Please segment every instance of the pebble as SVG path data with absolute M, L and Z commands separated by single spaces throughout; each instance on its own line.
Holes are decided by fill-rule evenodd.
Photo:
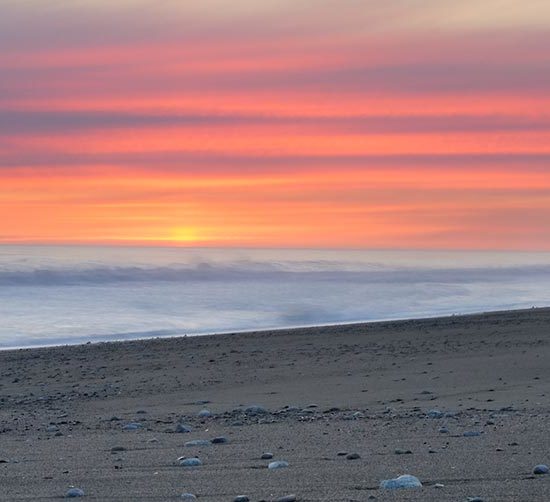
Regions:
M 477 437 L 481 436 L 481 432 L 477 431 L 467 431 L 463 433 L 464 438 L 465 437 Z
M 437 419 L 442 418 L 444 417 L 444 413 L 438 410 L 434 409 L 427 411 L 427 417 L 430 418 Z
M 412 451 L 410 450 L 396 449 L 394 452 L 395 454 L 400 455 L 408 454 L 412 454 Z
M 79 488 L 70 488 L 66 493 L 65 497 L 68 498 L 73 498 L 86 496 L 83 490 Z
M 181 466 L 188 467 L 194 467 L 201 466 L 202 464 L 201 460 L 195 457 L 190 457 L 192 458 L 187 458 L 179 459 L 180 463 Z
M 419 479 L 414 476 L 406 474 L 393 479 L 383 480 L 380 484 L 380 489 L 395 490 L 400 489 L 421 488 L 422 484 Z
M 179 422 L 176 426 L 175 431 L 177 433 L 188 433 L 192 432 L 192 429 L 188 426 L 184 424 L 180 423 Z
M 122 451 L 126 451 L 126 448 L 122 446 L 115 446 L 110 449 L 111 453 L 122 452 Z
M 48 432 L 57 432 L 59 431 L 59 427 L 55 425 L 49 425 L 46 430 Z
M 441 483 L 436 483 L 435 485 L 434 483 L 434 488 L 440 489 L 445 487 L 445 485 Z
M 195 440 L 189 441 L 184 444 L 185 447 L 189 447 L 206 446 L 210 446 L 212 441 L 208 440 L 202 439 L 199 439 Z
M 239 495 L 233 499 L 233 502 L 249 502 L 250 500 L 248 496 L 243 495 Z
M 268 464 L 268 469 L 276 469 L 285 468 L 289 467 L 289 463 L 285 461 L 275 461 Z
M 361 458 L 360 454 L 356 453 L 350 453 L 346 455 L 346 459 L 349 460 L 354 460 L 359 459 Z
M 124 425 L 122 429 L 125 430 L 137 430 L 143 427 L 142 426 L 140 423 L 129 423 L 125 425 Z
M 468 500 L 468 502 L 484 502 L 484 500 L 482 498 L 478 497 L 470 497 L 466 500 Z
M 439 433 L 441 433 L 445 434 L 449 433 L 449 429 L 446 427 L 442 427 L 439 429 Z
M 550 471 L 548 466 L 544 464 L 540 464 L 536 466 L 535 466 L 533 470 L 533 473 L 539 475 L 546 474 L 550 473 L 548 472 Z
M 208 409 L 204 409 L 200 411 L 199 412 L 197 415 L 199 418 L 208 418 L 212 416 L 212 414 Z
M 261 459 L 263 460 L 267 460 L 272 459 L 274 455 L 272 453 L 268 452 L 261 454 Z
M 197 500 L 197 498 L 194 494 L 190 493 L 183 493 L 181 496 L 182 499 L 187 500 Z
M 224 444 L 228 443 L 228 439 L 227 438 L 223 436 L 219 436 L 212 439 L 211 442 L 213 444 Z
M 257 405 L 252 405 L 245 408 L 244 412 L 249 415 L 254 415 L 267 414 L 268 412 L 264 407 Z

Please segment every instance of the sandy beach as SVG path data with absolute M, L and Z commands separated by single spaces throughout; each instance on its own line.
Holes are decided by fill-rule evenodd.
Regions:
M 550 308 L 463 316 L 300 329 L 6 351 L 0 353 L 0 500 L 49 500 L 63 498 L 71 486 L 83 489 L 86 499 L 111 501 L 176 500 L 186 491 L 205 501 L 232 501 L 241 494 L 253 501 L 295 500 L 306 501 L 426 500 L 543 501 L 550 500 L 550 475 L 533 475 L 534 465 L 550 463 L 550 364 Z M 395 491 L 379 489 L 380 481 L 406 474 L 417 476 L 423 488 Z M 203 464 L 197 467 L 180 466 L 180 457 L 198 457 Z M 287 468 L 267 469 L 271 461 L 288 461 Z M 185 443 L 202 440 L 194 446 Z

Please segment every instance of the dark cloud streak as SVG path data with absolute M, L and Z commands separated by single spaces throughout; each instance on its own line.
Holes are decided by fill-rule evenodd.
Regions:
M 302 128 L 309 133 L 313 128 L 320 132 L 362 134 L 442 133 L 466 132 L 533 131 L 550 131 L 550 117 L 542 116 L 535 117 L 507 115 L 386 115 L 345 117 L 337 116 L 293 116 L 287 117 L 279 116 L 235 114 L 142 114 L 111 111 L 102 112 L 84 111 L 71 112 L 55 111 L 27 111 L 0 109 L 0 134 L 9 135 L 72 133 L 76 131 L 173 127 L 216 128 L 247 126 L 280 126 L 298 129 Z

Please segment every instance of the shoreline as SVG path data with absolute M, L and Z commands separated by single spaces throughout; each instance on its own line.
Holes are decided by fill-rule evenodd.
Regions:
M 187 337 L 181 337 L 0 351 L 0 485 L 0 501 L 61 499 L 73 485 L 84 491 L 86 499 L 119 502 L 182 500 L 181 493 L 193 493 L 201 502 L 231 502 L 240 494 L 252 500 L 274 502 L 292 494 L 301 502 L 341 502 L 379 500 L 465 501 L 476 496 L 485 501 L 548 501 L 550 475 L 533 475 L 534 465 L 550 463 L 550 388 L 550 307 L 409 320 Z M 424 487 L 396 492 L 380 489 L 381 481 L 409 473 L 420 480 Z M 275 461 L 288 461 L 288 468 L 270 470 L 262 455 L 269 452 Z M 198 457 L 203 465 L 184 468 L 179 457 Z
M 85 337 L 74 343 L 57 343 L 16 347 L 0 347 L 0 352 L 61 348 L 77 346 L 85 346 L 105 344 L 120 344 L 153 340 L 160 340 L 202 337 L 237 336 L 243 334 L 255 334 L 298 331 L 303 330 L 314 330 L 352 326 L 362 326 L 377 325 L 387 323 L 406 323 L 412 321 L 425 321 L 437 319 L 459 318 L 486 315 L 496 315 L 510 313 L 518 313 L 542 310 L 550 310 L 550 306 L 534 307 L 526 308 L 506 309 L 464 312 L 449 314 L 438 314 L 415 317 L 401 317 L 366 320 L 293 325 L 282 327 L 269 327 L 257 329 L 253 328 L 249 329 L 221 331 L 201 333 L 188 333 L 138 337 L 125 339 L 106 339 L 112 335 L 100 335 L 103 339 L 95 340 L 89 340 Z

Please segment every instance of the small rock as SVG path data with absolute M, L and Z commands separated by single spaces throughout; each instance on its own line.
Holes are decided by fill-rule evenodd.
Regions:
M 126 451 L 126 448 L 122 446 L 115 446 L 110 449 L 111 453 L 121 452 Z
M 400 455 L 408 454 L 412 454 L 412 451 L 410 450 L 396 449 L 394 452 L 395 454 Z
M 278 469 L 285 468 L 289 467 L 289 463 L 285 461 L 275 461 L 268 464 L 268 469 Z
M 86 496 L 83 490 L 79 488 L 70 488 L 66 493 L 65 497 L 68 498 L 73 498 Z
M 349 460 L 354 460 L 359 459 L 361 458 L 360 454 L 356 453 L 350 453 L 346 455 L 346 459 Z
M 198 411 L 200 412 L 196 415 L 200 418 L 208 418 L 212 416 L 212 413 L 208 410 L 206 409 L 202 409 L 204 410 Z
M 137 430 L 142 428 L 142 425 L 139 423 L 128 423 L 122 427 L 122 429 L 128 431 L 133 430 Z
M 468 500 L 468 502 L 485 502 L 483 501 L 485 500 L 480 497 L 470 497 L 466 500 Z
M 441 483 L 436 483 L 435 485 L 434 483 L 434 488 L 440 489 L 444 488 L 445 485 Z
M 406 474 L 393 479 L 383 480 L 380 484 L 381 489 L 393 490 L 404 489 L 417 488 L 421 488 L 422 484 L 419 479 L 414 476 Z
M 538 464 L 540 465 L 535 466 L 533 470 L 533 473 L 539 475 L 548 474 L 549 472 L 549 468 L 547 465 L 543 464 Z
M 224 444 L 228 443 L 228 439 L 227 438 L 223 436 L 219 436 L 212 439 L 211 442 L 213 444 Z
M 264 407 L 257 405 L 251 405 L 253 406 L 249 406 L 243 411 L 248 415 L 258 415 L 267 414 L 268 412 Z
M 180 423 L 179 422 L 176 426 L 175 431 L 177 433 L 188 433 L 192 432 L 192 429 L 188 426 L 184 424 Z
M 197 500 L 197 498 L 194 494 L 190 493 L 184 493 L 179 497 L 185 500 Z
M 261 454 L 261 459 L 264 460 L 272 459 L 274 455 L 272 453 L 268 452 Z
M 442 427 L 439 429 L 439 433 L 445 434 L 449 433 L 449 429 L 446 427 Z
M 464 438 L 465 437 L 477 437 L 481 436 L 481 432 L 477 431 L 467 431 L 463 433 Z
M 444 417 L 444 413 L 436 409 L 432 409 L 427 412 L 427 417 L 430 418 L 435 419 L 439 419 Z
M 249 502 L 250 500 L 248 496 L 243 495 L 239 495 L 233 499 L 233 502 Z
M 203 465 L 200 459 L 195 457 L 190 457 L 192 458 L 187 458 L 179 459 L 180 461 L 180 465 L 184 467 L 195 467 Z

